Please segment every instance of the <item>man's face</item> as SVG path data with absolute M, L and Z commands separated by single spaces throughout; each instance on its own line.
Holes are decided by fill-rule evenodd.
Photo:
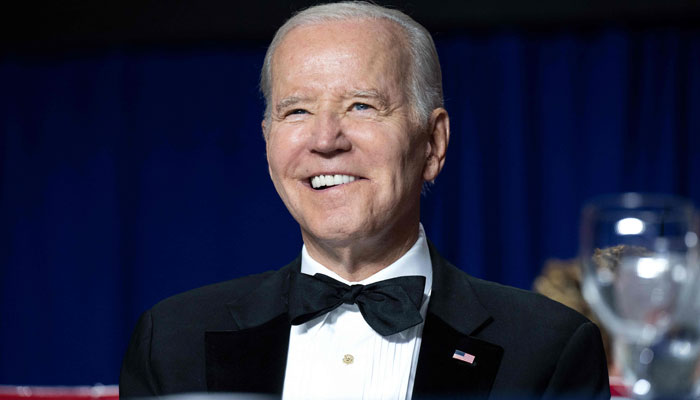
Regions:
M 407 94 L 406 68 L 407 62 L 403 41 L 389 22 L 367 21 L 345 21 L 298 27 L 289 32 L 275 52 L 272 65 L 271 118 L 265 122 L 268 160 L 271 178 L 284 203 L 301 227 L 304 241 L 339 246 L 348 245 L 357 241 L 381 241 L 393 234 L 416 229 L 419 217 L 420 192 L 424 177 L 424 168 L 429 149 L 428 139 L 413 121 Z

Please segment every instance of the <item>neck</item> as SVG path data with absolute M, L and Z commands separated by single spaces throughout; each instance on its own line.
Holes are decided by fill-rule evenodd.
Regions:
M 366 279 L 390 265 L 407 253 L 415 243 L 418 238 L 418 223 L 417 222 L 409 229 L 393 229 L 382 235 L 378 235 L 374 238 L 364 238 L 360 240 L 330 241 L 319 240 L 308 233 L 302 232 L 305 245 L 310 256 L 315 260 L 348 281 L 355 282 Z

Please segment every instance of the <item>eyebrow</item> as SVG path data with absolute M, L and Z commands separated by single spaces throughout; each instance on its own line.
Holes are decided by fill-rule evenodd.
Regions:
M 358 89 L 356 90 L 351 90 L 347 95 L 343 96 L 346 99 L 356 98 L 373 99 L 379 102 L 381 107 L 386 107 L 389 103 L 388 98 L 383 94 L 377 90 L 373 89 L 363 90 Z M 309 100 L 309 97 L 292 96 L 281 99 L 276 105 L 275 110 L 277 114 L 281 113 L 285 109 L 295 105 L 296 104 Z
M 291 96 L 281 100 L 276 104 L 275 109 L 278 114 L 284 109 L 292 106 L 307 99 L 301 97 L 295 96 Z
M 378 91 L 373 89 L 367 90 L 353 90 L 348 94 L 347 98 L 362 98 L 373 99 L 379 102 L 381 107 L 386 107 L 389 103 L 388 99 L 385 95 Z

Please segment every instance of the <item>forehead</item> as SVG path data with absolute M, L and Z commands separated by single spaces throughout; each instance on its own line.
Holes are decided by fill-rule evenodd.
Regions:
M 327 81 L 330 76 L 347 81 L 374 77 L 397 84 L 403 82 L 407 63 L 405 37 L 401 28 L 392 21 L 377 19 L 362 19 L 358 20 L 328 21 L 295 27 L 285 35 L 272 57 L 271 74 L 273 88 L 279 84 L 290 84 L 301 78 Z M 297 81 L 296 83 L 310 83 Z

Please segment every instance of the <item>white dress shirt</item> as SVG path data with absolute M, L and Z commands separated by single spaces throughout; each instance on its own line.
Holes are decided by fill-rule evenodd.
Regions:
M 343 304 L 336 309 L 298 326 L 292 326 L 291 330 L 283 394 L 283 399 L 393 399 L 411 399 L 422 334 L 423 323 L 396 334 L 384 337 L 375 332 L 364 320 L 357 305 Z M 305 246 L 302 250 L 301 272 L 310 275 L 321 273 L 347 284 L 368 284 L 400 276 L 419 275 L 427 277 L 420 312 L 425 321 L 432 284 L 432 267 L 425 233 L 421 224 L 418 239 L 411 249 L 398 260 L 361 282 L 350 282 L 342 278 L 310 257 Z

